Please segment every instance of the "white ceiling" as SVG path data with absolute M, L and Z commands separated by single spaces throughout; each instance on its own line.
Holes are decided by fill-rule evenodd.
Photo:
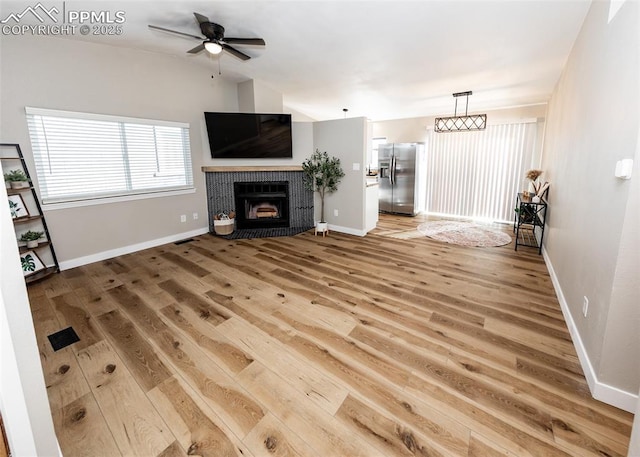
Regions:
M 453 92 L 472 90 L 473 94 L 469 99 L 469 113 L 498 108 L 543 103 L 548 101 L 590 5 L 588 0 L 415 1 L 341 1 L 331 0 L 251 1 L 95 2 L 102 9 L 125 11 L 126 17 L 122 36 L 74 37 L 82 39 L 176 55 L 188 61 L 207 66 L 217 78 L 219 66 L 223 77 L 238 81 L 254 79 L 283 94 L 285 106 L 317 120 L 343 118 L 343 108 L 348 108 L 348 116 L 363 116 L 377 120 L 453 114 L 454 105 Z M 201 34 L 192 12 L 197 12 L 224 26 L 226 37 L 262 37 L 267 47 L 235 46 L 255 58 L 244 62 L 226 53 L 216 58 L 207 54 L 190 55 L 185 52 L 197 45 L 199 41 L 149 29 L 149 24 L 197 35 Z

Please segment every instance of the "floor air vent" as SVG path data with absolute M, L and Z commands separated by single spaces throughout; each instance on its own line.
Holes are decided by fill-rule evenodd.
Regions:
M 81 340 L 71 326 L 67 328 L 47 336 L 54 350 L 57 351 L 66 347 Z

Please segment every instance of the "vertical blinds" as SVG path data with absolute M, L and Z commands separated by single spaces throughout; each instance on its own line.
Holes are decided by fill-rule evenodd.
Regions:
M 193 183 L 188 124 L 153 120 L 27 108 L 27 118 L 38 181 L 43 203 L 55 203 L 98 199 L 108 197 L 134 195 L 193 188 Z
M 513 222 L 513 206 L 516 194 L 521 188 L 526 169 L 530 168 L 536 144 L 537 128 L 536 121 L 525 123 L 494 125 L 487 126 L 486 130 L 477 132 L 443 133 L 427 132 L 427 154 L 426 163 L 427 191 L 424 211 L 429 213 L 506 222 Z

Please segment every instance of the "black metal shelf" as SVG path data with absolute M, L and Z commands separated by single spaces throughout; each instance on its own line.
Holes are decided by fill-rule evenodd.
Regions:
M 50 246 L 51 243 L 48 241 L 40 241 L 37 246 L 32 248 L 28 247 L 25 245 L 20 245 L 19 248 L 19 252 L 22 253 L 32 250 L 36 250 L 45 248 Z
M 35 216 L 29 216 L 21 217 L 13 219 L 14 226 L 16 224 L 18 224 L 26 223 L 42 219 L 44 215 L 37 215 Z
M 20 195 L 29 191 L 32 197 L 29 201 L 33 211 L 32 215 L 13 219 L 14 226 L 32 222 L 37 223 L 45 234 L 45 240 L 39 243 L 37 247 L 31 248 L 24 246 L 19 246 L 19 251 L 21 255 L 28 252 L 37 250 L 41 252 L 47 250 L 53 265 L 46 265 L 41 269 L 33 273 L 25 274 L 25 280 L 27 284 L 35 282 L 45 278 L 60 271 L 59 265 L 45 218 L 40 203 L 36 190 L 32 185 L 24 187 L 7 189 L 7 195 Z M 0 143 L 0 148 L 15 148 L 16 155 L 4 156 L 0 155 L 0 161 L 18 161 L 21 169 L 25 174 L 30 182 L 32 182 L 26 163 L 19 144 L 7 143 Z
M 547 207 L 547 201 L 542 197 L 539 202 L 533 202 L 530 197 L 525 197 L 522 193 L 518 193 L 516 197 L 516 204 L 514 220 L 515 243 L 515 249 L 517 252 L 518 246 L 522 246 L 538 248 L 538 253 L 541 254 L 543 238 L 544 238 L 545 223 Z M 537 232 L 540 236 L 538 242 Z
M 55 266 L 49 266 L 44 269 L 32 274 L 26 275 L 25 278 L 26 283 L 29 284 L 43 279 L 59 272 L 59 268 L 56 264 Z
M 17 188 L 7 188 L 7 194 L 10 195 L 17 195 L 22 193 L 22 192 L 35 190 L 32 186 L 27 186 L 29 187 Z M 1 159 L 3 160 L 3 158 L 0 158 Z

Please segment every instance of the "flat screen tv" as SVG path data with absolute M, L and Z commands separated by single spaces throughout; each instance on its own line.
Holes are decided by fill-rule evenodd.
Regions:
M 265 114 L 205 112 L 205 117 L 212 159 L 229 159 L 292 158 L 291 114 Z

